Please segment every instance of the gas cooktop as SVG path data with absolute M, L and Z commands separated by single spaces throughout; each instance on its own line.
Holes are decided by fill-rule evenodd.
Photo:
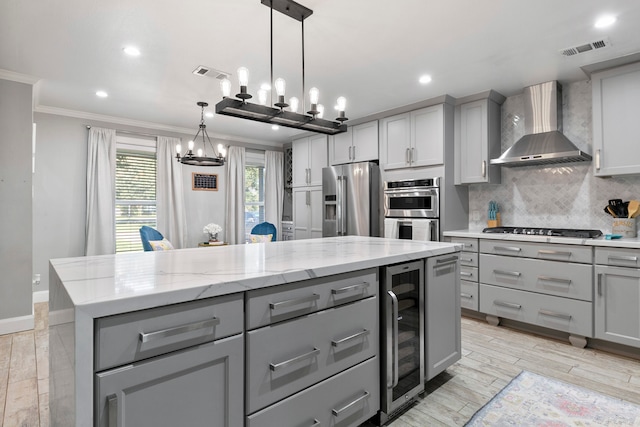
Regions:
M 602 234 L 601 230 L 587 229 L 574 229 L 552 228 L 538 228 L 516 227 L 493 227 L 483 229 L 483 233 L 513 234 L 546 236 L 563 237 L 586 238 L 595 238 L 601 236 Z

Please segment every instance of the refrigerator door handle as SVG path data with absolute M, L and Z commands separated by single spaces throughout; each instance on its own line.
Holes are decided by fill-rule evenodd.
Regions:
M 336 191 L 336 219 L 337 217 L 336 225 L 336 233 L 339 237 L 342 232 L 342 218 L 344 214 L 343 210 L 342 197 L 342 189 L 343 191 L 342 182 L 343 176 L 337 176 Z
M 348 214 L 346 206 L 347 186 L 347 177 L 342 175 L 342 179 L 340 184 L 341 188 L 340 195 L 340 202 L 342 214 L 340 218 L 341 225 L 340 226 L 341 230 L 341 235 L 347 235 L 347 216 Z

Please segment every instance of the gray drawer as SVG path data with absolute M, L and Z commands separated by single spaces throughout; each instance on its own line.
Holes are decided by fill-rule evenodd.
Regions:
M 214 340 L 242 332 L 244 328 L 243 301 L 243 293 L 178 304 L 97 319 L 95 323 L 95 371 L 99 371 Z
M 640 267 L 640 250 L 617 248 L 611 248 L 595 247 L 595 263 L 598 264 L 618 266 L 629 267 Z
M 246 427 L 315 426 L 328 426 L 359 425 L 377 413 L 380 405 L 379 369 L 378 358 L 373 358 L 364 362 L 252 415 L 247 418 Z
M 461 286 L 461 290 L 460 299 L 462 308 L 478 311 L 479 307 L 478 297 L 479 293 L 478 289 L 479 287 L 478 282 L 469 282 L 465 280 L 460 281 Z
M 482 284 L 480 284 L 480 311 L 484 313 L 567 332 L 587 337 L 593 337 L 592 308 L 592 303 L 564 298 Z
M 541 259 L 570 262 L 591 264 L 593 261 L 592 248 L 589 246 L 569 245 L 538 243 L 513 241 L 509 240 L 498 240 L 480 239 L 480 252 L 490 254 Z
M 460 279 L 463 280 L 474 282 L 478 282 L 479 277 L 478 272 L 478 268 L 476 267 L 472 267 L 460 265 Z
M 517 258 L 484 254 L 480 254 L 480 282 L 482 283 L 547 294 L 589 301 L 593 300 L 593 286 L 592 265 L 547 261 L 525 258 Z
M 460 266 L 478 267 L 478 253 L 466 252 L 459 252 Z
M 372 297 L 364 300 L 251 331 L 247 335 L 246 355 L 247 359 L 247 410 L 250 414 L 365 360 L 377 355 L 379 350 L 378 298 Z
M 449 240 L 453 243 L 459 243 L 463 245 L 462 251 L 471 252 L 475 252 L 477 253 L 479 248 L 478 243 L 478 239 L 474 238 L 449 237 Z
M 247 295 L 247 329 L 252 329 L 348 303 L 374 296 L 378 294 L 378 269 L 369 269 L 361 271 L 333 276 L 251 291 Z

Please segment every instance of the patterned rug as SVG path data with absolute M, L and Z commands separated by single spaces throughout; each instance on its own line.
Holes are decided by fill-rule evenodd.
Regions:
M 529 372 L 523 371 L 476 413 L 465 426 L 542 426 L 549 427 L 572 426 L 640 426 L 640 406 L 618 399 L 607 396 L 594 391 Z

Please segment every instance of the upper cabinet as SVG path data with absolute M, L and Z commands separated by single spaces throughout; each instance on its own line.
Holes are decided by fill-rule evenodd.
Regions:
M 490 183 L 498 185 L 501 181 L 501 167 L 497 165 L 490 165 L 490 159 L 499 157 L 501 153 L 501 105 L 506 98 L 494 91 L 490 91 L 463 99 L 456 109 L 455 117 L 456 121 L 455 132 L 455 184 Z
M 293 173 L 293 187 L 314 186 L 322 186 L 322 168 L 326 167 L 328 162 L 327 149 L 327 136 L 322 134 L 318 134 L 292 141 Z
M 630 174 L 640 174 L 640 128 L 637 123 L 640 112 L 640 62 L 627 65 L 592 74 L 593 128 L 593 163 L 595 176 L 606 176 Z
M 444 104 L 437 105 L 382 119 L 380 123 L 381 150 L 384 161 L 383 167 L 385 170 L 411 167 L 440 165 L 444 163 Z
M 335 135 L 329 137 L 329 148 L 330 164 L 335 165 L 358 162 L 378 160 L 378 120 L 369 122 L 354 126 L 349 126 L 347 132 Z

